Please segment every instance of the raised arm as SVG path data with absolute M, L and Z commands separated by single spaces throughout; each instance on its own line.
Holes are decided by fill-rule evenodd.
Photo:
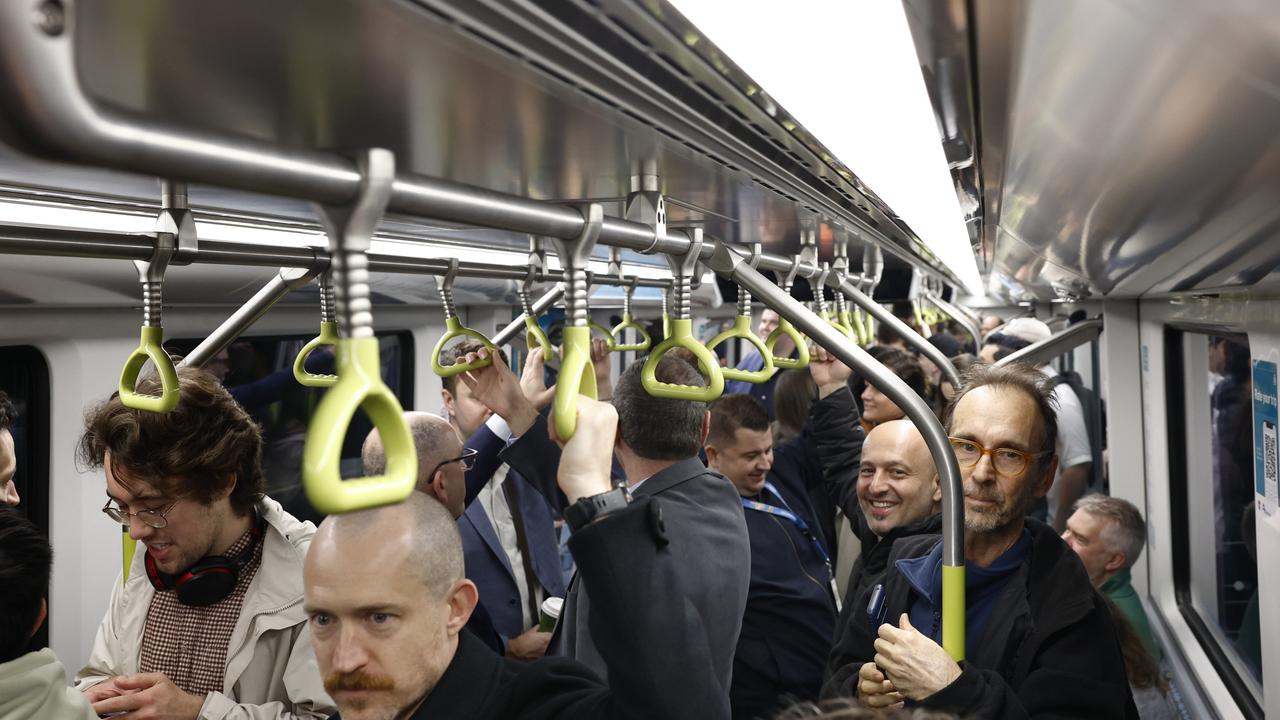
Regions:
M 608 668 L 608 687 L 585 688 L 565 705 L 561 716 L 603 718 L 609 720 L 649 720 L 653 718 L 700 720 L 729 717 L 728 703 L 717 682 L 701 617 L 688 601 L 674 566 L 673 551 L 663 529 L 660 502 L 654 498 L 641 498 L 621 509 L 600 516 L 574 533 L 570 541 L 583 589 L 592 599 L 590 632 Z M 565 447 L 559 466 L 559 484 L 569 502 L 609 491 L 613 487 L 609 475 L 617 416 L 611 405 L 580 397 L 578 407 L 579 418 L 574 436 Z
M 822 480 L 833 503 L 852 521 L 860 515 L 856 493 L 856 486 L 861 449 L 865 434 L 861 426 L 857 406 L 848 384 L 850 369 L 822 348 L 815 346 L 811 351 L 809 368 L 818 390 L 818 398 L 810 407 L 810 413 L 802 437 L 802 442 L 820 461 L 823 469 Z

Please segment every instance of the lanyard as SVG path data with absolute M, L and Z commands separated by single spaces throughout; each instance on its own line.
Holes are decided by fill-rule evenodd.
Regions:
M 829 556 L 818 537 L 811 531 L 808 525 L 804 520 L 791 510 L 785 499 L 772 483 L 766 481 L 763 488 L 781 502 L 782 508 L 746 498 L 740 498 L 744 508 L 766 513 L 787 519 L 795 525 L 805 537 L 809 539 L 815 549 L 823 559 L 828 572 L 831 596 L 838 614 L 841 610 L 841 603 L 832 565 Z
M 785 499 L 771 483 L 766 481 L 763 488 L 781 502 L 782 508 L 746 498 L 741 498 L 742 504 L 745 508 L 778 516 L 790 521 L 808 538 L 826 563 L 830 566 L 829 556 L 818 537 L 811 531 L 808 525 L 804 520 L 791 510 Z

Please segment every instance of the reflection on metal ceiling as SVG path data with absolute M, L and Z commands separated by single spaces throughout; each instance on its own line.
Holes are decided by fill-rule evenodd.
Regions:
M 977 209 L 979 251 L 994 289 L 1016 298 L 1207 291 L 1238 286 L 1280 286 L 1280 41 L 1280 6 L 1271 0 L 1141 0 L 1111 1 L 995 0 L 988 2 L 906 0 L 908 16 L 944 136 L 954 146 L 953 173 L 962 202 Z

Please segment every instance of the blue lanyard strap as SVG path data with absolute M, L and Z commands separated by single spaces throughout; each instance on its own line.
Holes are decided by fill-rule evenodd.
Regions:
M 818 537 L 811 531 L 807 523 L 799 516 L 791 510 L 785 499 L 772 483 L 765 481 L 764 486 L 765 491 L 771 494 L 781 502 L 782 508 L 743 497 L 741 501 L 744 508 L 758 511 L 781 517 L 790 521 L 808 538 L 826 563 L 830 566 L 829 556 Z

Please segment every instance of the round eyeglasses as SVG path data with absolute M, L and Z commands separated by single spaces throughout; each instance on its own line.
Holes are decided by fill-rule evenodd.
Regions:
M 1031 453 L 1011 448 L 998 448 L 990 449 L 972 440 L 954 437 L 948 437 L 957 461 L 962 468 L 971 468 L 976 466 L 984 455 L 989 455 L 994 469 L 997 473 L 1006 477 L 1016 477 L 1025 472 L 1033 460 L 1049 452 Z
M 103 513 L 116 522 L 127 527 L 131 524 L 132 519 L 136 518 L 153 529 L 162 529 L 168 526 L 166 516 L 176 505 L 176 501 L 160 509 L 154 510 L 141 510 L 135 513 L 128 513 L 113 500 L 109 500 L 102 509 Z

